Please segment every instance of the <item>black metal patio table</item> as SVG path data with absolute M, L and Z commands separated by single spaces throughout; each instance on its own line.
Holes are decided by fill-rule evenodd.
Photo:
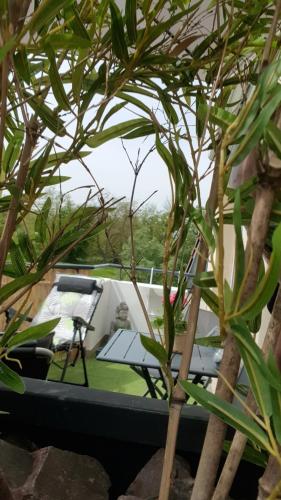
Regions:
M 159 361 L 143 347 L 140 337 L 140 332 L 130 330 L 118 329 L 97 356 L 97 360 L 128 365 L 143 377 L 146 382 L 150 396 L 157 399 L 157 392 L 151 376 L 151 370 L 157 370 L 159 374 L 158 379 L 162 377 Z M 204 377 L 218 377 L 218 365 L 214 358 L 216 349 L 194 344 L 189 374 L 194 375 L 192 382 L 196 384 L 201 382 Z M 171 363 L 171 368 L 176 378 L 179 371 L 181 358 L 181 354 L 173 353 Z M 148 335 L 146 332 L 142 335 Z

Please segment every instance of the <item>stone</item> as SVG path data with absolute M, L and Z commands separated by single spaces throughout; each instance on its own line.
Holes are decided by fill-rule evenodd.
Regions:
M 6 482 L 11 490 L 15 489 L 23 485 L 27 477 L 31 474 L 33 466 L 33 458 L 31 453 L 13 444 L 7 442 L 3 440 L 0 440 L 0 469 Z
M 47 447 L 33 452 L 33 470 L 22 487 L 15 491 L 16 500 L 62 500 L 66 498 L 69 500 L 108 500 L 109 494 L 110 481 L 108 476 L 101 464 L 95 459 L 85 455 L 81 455 L 71 452 L 62 450 L 52 447 Z
M 137 497 L 132 495 L 122 495 L 120 496 L 119 496 L 117 500 L 142 500 L 141 497 Z
M 160 484 L 164 457 L 164 449 L 159 449 L 152 457 L 138 474 L 127 490 L 126 494 L 130 496 L 148 500 L 157 499 L 159 495 Z M 190 468 L 188 462 L 183 458 L 177 455 L 176 454 L 172 475 L 171 488 L 169 500 L 187 500 L 191 497 L 191 493 L 194 481 L 190 473 Z
M 0 499 L 3 500 L 15 500 L 14 497 L 3 472 L 1 470 L 0 473 Z

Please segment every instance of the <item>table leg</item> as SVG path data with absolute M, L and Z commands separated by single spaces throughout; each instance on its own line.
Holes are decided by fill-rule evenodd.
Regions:
M 157 394 L 153 383 L 148 370 L 146 367 L 141 367 L 144 379 L 145 379 L 149 392 L 152 398 L 157 398 Z

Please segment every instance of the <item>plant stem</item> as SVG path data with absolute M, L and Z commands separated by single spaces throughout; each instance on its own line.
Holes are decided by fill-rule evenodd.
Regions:
M 247 255 L 251 254 L 252 261 L 252 265 L 247 277 L 241 297 L 242 303 L 248 299 L 254 291 L 257 282 L 260 262 L 262 258 L 264 246 L 267 234 L 272 205 L 274 198 L 274 192 L 270 184 L 264 184 L 259 187 L 256 192 L 255 205 L 250 227 L 249 238 L 247 244 Z M 210 415 L 204 444 L 191 499 L 194 500 L 209 500 L 213 492 L 224 440 L 226 431 L 226 424 L 213 415 Z M 220 368 L 220 371 L 232 387 L 234 387 L 238 376 L 240 361 L 240 357 L 234 337 L 229 332 L 225 342 L 223 357 Z M 219 377 L 216 390 L 216 395 L 222 399 L 231 402 L 233 398 L 232 393 Z
M 171 402 L 169 413 L 169 419 L 163 467 L 159 496 L 159 500 L 168 500 L 169 498 L 170 483 L 176 445 L 177 436 L 181 411 L 185 401 L 185 396 L 184 392 L 178 384 L 172 389 Z M 182 357 L 179 374 L 179 379 L 187 379 L 188 371 L 192 354 L 193 345 L 199 312 L 201 292 L 198 287 L 194 287 L 191 300 L 187 330 L 186 341 Z M 208 252 L 205 242 L 201 239 L 199 247 L 199 256 L 196 273 L 202 272 L 205 269 Z
M 216 487 L 212 500 L 224 500 L 228 495 L 239 465 L 247 442 L 247 437 L 239 431 L 236 431 L 219 480 Z M 274 352 L 281 326 L 281 286 L 278 291 L 271 317 L 263 344 L 262 349 L 266 359 L 271 350 Z M 256 403 L 250 390 L 246 399 L 246 404 L 251 410 L 256 411 Z

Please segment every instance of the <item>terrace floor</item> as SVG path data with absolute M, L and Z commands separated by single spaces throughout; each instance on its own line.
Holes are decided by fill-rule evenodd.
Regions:
M 142 396 L 146 391 L 146 384 L 131 368 L 123 365 L 104 362 L 96 360 L 93 356 L 87 360 L 87 368 L 90 388 L 133 395 Z M 69 366 L 67 370 L 65 380 L 66 382 L 83 383 L 83 372 L 81 359 L 75 365 L 75 367 Z M 48 375 L 48 380 L 59 380 L 61 376 L 61 370 L 52 363 Z

